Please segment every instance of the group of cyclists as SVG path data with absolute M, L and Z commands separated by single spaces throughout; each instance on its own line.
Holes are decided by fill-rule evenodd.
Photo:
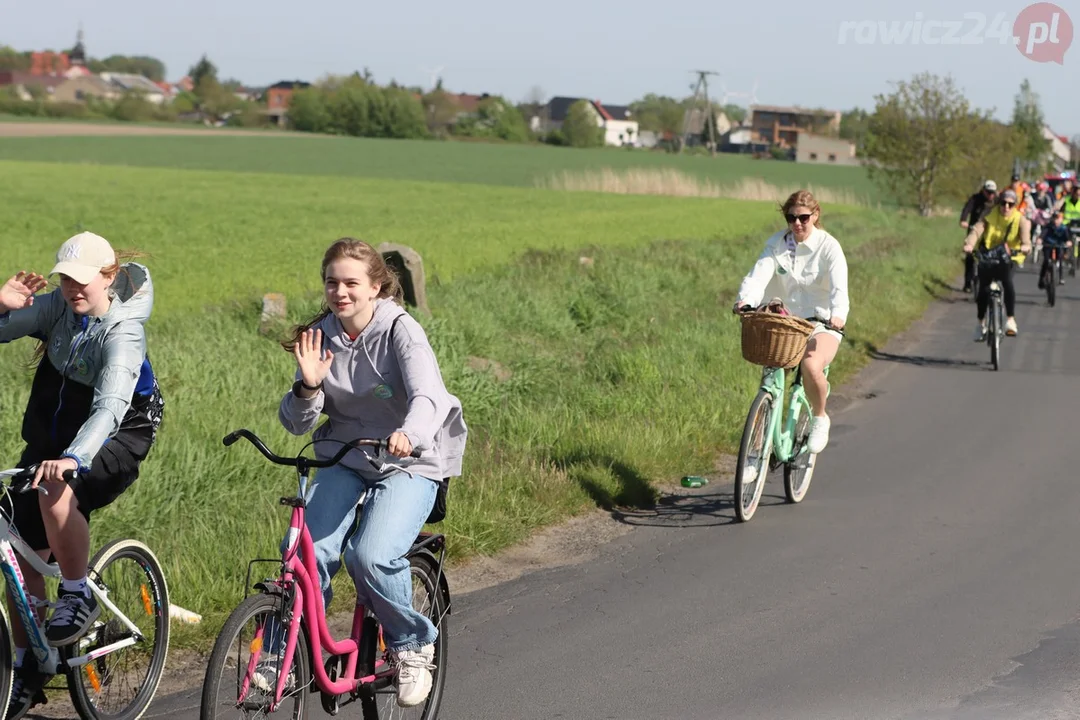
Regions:
M 1047 266 L 1051 261 L 1052 249 L 1060 253 L 1077 252 L 1073 238 L 1080 233 L 1080 184 L 1066 176 L 1055 189 L 1044 179 L 1032 185 L 1023 181 L 1018 173 L 1014 173 L 1008 186 L 1000 192 L 995 181 L 989 180 L 967 200 L 961 212 L 960 225 L 965 231 L 964 249 L 965 261 L 964 292 L 972 293 L 978 276 L 976 303 L 978 321 L 974 339 L 978 342 L 985 339 L 987 329 L 986 320 L 990 281 L 997 280 L 1002 287 L 1007 318 L 1005 332 L 1009 336 L 1016 336 L 1019 332 L 1015 317 L 1014 266 L 1022 267 L 1026 257 L 1036 248 L 1041 250 L 1042 265 L 1039 271 L 1039 288 L 1044 289 Z
M 292 433 L 346 441 L 373 434 L 389 439 L 386 454 L 353 450 L 339 465 L 317 472 L 308 494 L 305 518 L 313 539 L 324 603 L 331 602 L 331 580 L 343 561 L 357 588 L 358 599 L 376 612 L 397 671 L 397 703 L 405 708 L 422 704 L 431 690 L 436 626 L 413 608 L 410 568 L 404 556 L 432 511 L 440 480 L 460 475 L 467 434 L 460 401 L 446 390 L 434 352 L 422 327 L 403 307 L 401 285 L 381 254 L 368 243 L 345 237 L 332 244 L 320 262 L 325 301 L 321 312 L 282 345 L 295 358 L 297 369 L 279 407 L 279 421 Z M 114 501 L 137 480 L 141 465 L 154 445 L 166 406 L 149 360 L 145 327 L 155 302 L 149 269 L 99 235 L 84 231 L 64 241 L 48 276 L 21 270 L 0 287 L 0 344 L 26 337 L 40 342 L 33 364 L 37 365 L 21 430 L 25 447 L 18 466 L 36 470 L 33 483 L 49 493 L 6 494 L 1 509 L 17 533 L 46 561 L 52 553 L 61 571 L 60 595 L 46 626 L 47 642 L 57 648 L 78 642 L 102 611 L 87 586 L 90 516 Z M 40 673 L 20 621 L 13 624 L 15 679 L 4 720 L 17 720 L 45 698 L 42 688 L 49 678 Z M 20 556 L 20 568 L 31 596 L 45 600 L 45 580 Z M 262 688 L 276 684 L 276 665 L 259 666 L 254 682 Z M 315 445 L 318 460 L 331 458 L 339 446 Z M 367 492 L 360 520 L 354 524 L 359 497 Z M 58 278 L 58 287 L 46 293 L 50 277 Z

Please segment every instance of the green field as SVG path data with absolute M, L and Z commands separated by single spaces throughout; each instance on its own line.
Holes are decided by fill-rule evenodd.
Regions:
M 0 138 L 0 160 L 35 160 L 73 164 L 96 164 L 328 176 L 335 176 L 534 187 L 536 183 L 557 172 L 637 168 L 671 168 L 724 185 L 751 176 L 778 185 L 797 184 L 848 190 L 871 201 L 888 200 L 868 184 L 864 169 L 856 167 L 813 166 L 725 154 L 712 158 L 705 156 L 674 156 L 667 153 L 610 149 L 584 150 L 549 146 L 302 136 L 290 133 L 287 137 L 116 137 Z
M 24 267 L 47 272 L 56 247 L 78 229 L 96 230 L 119 246 L 147 250 L 157 293 L 148 346 L 167 401 L 165 425 L 139 480 L 122 499 L 94 517 L 94 541 L 131 534 L 155 547 L 166 568 L 176 603 L 207 616 L 189 638 L 203 645 L 241 595 L 247 559 L 273 556 L 288 519 L 276 499 L 290 490 L 291 478 L 242 443 L 225 450 L 219 439 L 234 428 L 249 427 L 282 452 L 298 450 L 303 441 L 279 428 L 275 411 L 293 376 L 292 358 L 257 330 L 261 294 L 285 291 L 293 322 L 315 311 L 319 296 L 318 265 L 324 247 L 341 235 L 412 244 L 425 258 L 433 316 L 420 317 L 436 350 L 447 385 L 463 402 L 470 433 L 463 477 L 454 483 L 446 531 L 454 558 L 498 551 L 543 526 L 597 505 L 648 505 L 657 486 L 686 473 L 709 472 L 719 454 L 733 451 L 758 374 L 740 356 L 738 327 L 729 310 L 738 284 L 779 220 L 774 203 L 570 193 L 533 189 L 344 177 L 330 166 L 325 177 L 294 175 L 0 161 L 0 187 L 6 199 L 4 274 Z M 912 321 L 929 304 L 936 283 L 951 280 L 956 271 L 954 223 L 873 210 L 825 208 L 825 222 L 846 247 L 852 278 L 852 309 L 848 337 L 832 378 L 838 383 L 866 360 L 869 350 Z M 21 446 L 17 432 L 29 390 L 31 342 L 0 347 L 0 453 L 14 460 Z M 202 148 L 203 138 L 180 138 L 177 147 Z M 508 372 L 499 376 L 481 368 L 493 362 Z M 424 144 L 434 152 L 433 169 L 445 144 Z M 311 139 L 310 146 L 347 141 Z M 259 148 L 235 137 L 238 147 Z

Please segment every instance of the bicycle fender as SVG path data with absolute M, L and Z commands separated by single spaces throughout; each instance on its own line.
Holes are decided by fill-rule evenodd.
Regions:
M 433 553 L 424 548 L 407 553 L 408 558 L 420 556 L 430 563 L 431 568 L 438 574 L 439 591 L 445 611 L 447 615 L 451 614 L 451 599 L 448 584 L 444 570 Z

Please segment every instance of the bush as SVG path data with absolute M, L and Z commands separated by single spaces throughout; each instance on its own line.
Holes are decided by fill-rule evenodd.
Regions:
M 429 136 L 425 114 L 419 100 L 404 88 L 376 86 L 357 76 L 341 80 L 332 78 L 322 84 L 293 92 L 289 107 L 289 115 L 292 127 L 299 131 L 328 133 L 360 137 L 403 138 L 423 138 Z
M 112 107 L 111 117 L 118 120 L 133 122 L 144 122 L 154 119 L 156 108 L 154 104 L 148 101 L 140 93 L 128 92 Z

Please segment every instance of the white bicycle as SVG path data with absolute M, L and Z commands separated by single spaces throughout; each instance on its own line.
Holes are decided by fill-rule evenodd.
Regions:
M 169 641 L 169 600 L 165 579 L 157 558 L 146 545 L 130 538 L 110 541 L 96 553 L 89 563 L 87 583 L 102 609 L 101 616 L 78 642 L 61 648 L 49 647 L 37 610 L 51 608 L 53 603 L 29 596 L 16 556 L 20 556 L 46 578 L 61 578 L 58 564 L 44 562 L 19 536 L 5 512 L 0 512 L 0 568 L 19 613 L 19 619 L 27 631 L 30 647 L 25 661 L 36 660 L 36 677 L 41 683 L 34 690 L 40 693 L 50 677 L 64 674 L 73 706 L 83 720 L 138 720 L 150 705 L 163 674 Z M 5 710 L 10 702 L 14 673 L 14 654 L 6 603 L 0 602 L 0 710 Z M 33 492 L 30 485 L 37 468 L 0 470 L 0 494 Z M 73 471 L 67 471 L 64 480 L 71 480 Z M 36 490 L 48 493 L 41 485 Z

